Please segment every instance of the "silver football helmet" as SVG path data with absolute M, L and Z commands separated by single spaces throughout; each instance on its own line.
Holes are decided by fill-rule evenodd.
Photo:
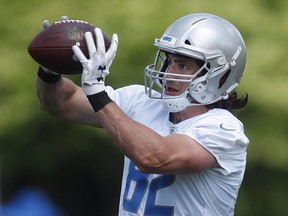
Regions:
M 227 99 L 239 84 L 243 74 L 246 62 L 246 48 L 242 36 L 235 26 L 223 18 L 211 14 L 203 13 L 197 13 L 185 16 L 175 21 L 164 33 L 161 39 L 155 39 L 155 45 L 158 49 L 154 63 L 146 67 L 145 72 L 145 92 L 149 97 L 162 99 L 164 107 L 170 112 L 179 112 L 185 109 L 189 106 L 198 105 L 207 105 L 218 101 Z M 204 62 L 200 69 L 195 74 L 173 77 L 171 73 L 166 72 L 167 67 L 166 54 L 169 53 L 177 54 L 187 56 Z M 171 96 L 165 95 L 165 87 L 167 81 L 189 82 L 189 86 L 186 92 L 178 96 Z

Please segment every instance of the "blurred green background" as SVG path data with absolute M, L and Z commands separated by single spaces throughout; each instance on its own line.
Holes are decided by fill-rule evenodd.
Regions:
M 15 194 L 25 188 L 38 188 L 45 192 L 49 198 L 61 211 L 62 215 L 75 216 L 99 215 L 112 216 L 117 214 L 122 168 L 122 156 L 107 137 L 102 130 L 60 121 L 39 110 L 37 99 L 35 93 L 35 76 L 38 65 L 27 54 L 27 47 L 32 38 L 42 29 L 42 21 L 47 18 L 52 22 L 58 20 L 60 16 L 65 15 L 72 19 L 81 19 L 101 28 L 110 37 L 115 31 L 119 36 L 119 47 L 117 56 L 111 68 L 107 83 L 115 88 L 134 83 L 143 84 L 143 74 L 145 66 L 154 60 L 156 49 L 153 45 L 154 38 L 161 36 L 163 32 L 173 21 L 186 14 L 196 12 L 207 12 L 216 14 L 230 20 L 242 33 L 247 45 L 247 67 L 238 91 L 242 93 L 248 92 L 250 101 L 247 108 L 243 109 L 238 116 L 245 125 L 246 132 L 250 139 L 248 154 L 247 172 L 240 190 L 235 212 L 236 216 L 266 216 L 288 215 L 288 147 L 288 128 L 287 124 L 288 114 L 287 105 L 288 75 L 285 63 L 288 51 L 287 41 L 288 37 L 288 0 L 243 0 L 239 1 L 223 0 L 183 0 L 175 1 L 153 0 L 85 0 L 74 0 L 40 1 L 33 0 L 19 1 L 0 0 L 0 35 L 1 39 L 0 56 L 1 67 L 0 76 L 0 129 L 1 201 L 3 206 L 12 201 Z M 80 76 L 69 76 L 78 84 Z

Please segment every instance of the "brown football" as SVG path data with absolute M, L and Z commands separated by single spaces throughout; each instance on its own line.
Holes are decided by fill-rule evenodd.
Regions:
M 74 54 L 72 50 L 73 45 L 77 44 L 88 59 L 88 51 L 84 37 L 84 33 L 89 31 L 94 35 L 94 39 L 97 40 L 95 37 L 94 30 L 95 27 L 87 22 L 79 20 L 66 20 L 64 21 L 59 21 L 54 23 L 50 26 L 42 31 L 34 37 L 28 46 L 28 52 L 33 59 L 39 64 L 44 67 L 52 71 L 62 74 L 78 74 L 82 73 L 82 65 Z M 105 43 L 106 51 L 110 46 L 111 42 L 109 38 L 103 33 Z

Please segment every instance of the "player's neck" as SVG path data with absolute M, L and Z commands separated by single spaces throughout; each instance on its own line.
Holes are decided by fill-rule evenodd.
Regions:
M 202 114 L 208 111 L 208 108 L 204 106 L 190 106 L 192 107 L 188 107 L 183 111 L 175 113 L 170 113 L 170 121 L 175 124 L 179 123 L 185 120 Z

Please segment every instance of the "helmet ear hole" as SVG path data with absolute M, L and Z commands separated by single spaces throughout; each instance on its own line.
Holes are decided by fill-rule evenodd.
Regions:
M 228 78 L 231 72 L 231 70 L 229 70 L 226 72 L 225 73 L 220 79 L 219 82 L 219 86 L 218 87 L 219 89 L 222 88 L 223 84 L 224 85 Z
M 185 44 L 190 45 L 191 45 L 191 43 L 187 38 L 185 41 Z

